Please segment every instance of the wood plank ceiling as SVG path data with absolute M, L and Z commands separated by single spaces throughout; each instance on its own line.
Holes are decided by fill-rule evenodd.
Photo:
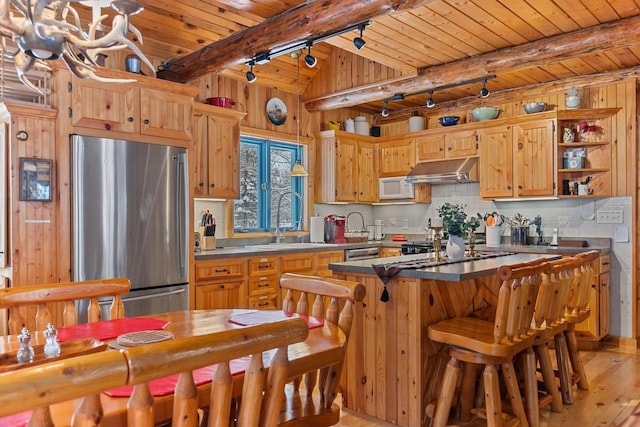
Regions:
M 627 42 L 610 46 L 603 50 L 583 47 L 581 54 L 534 63 L 528 58 L 522 66 L 496 72 L 496 78 L 487 82 L 487 88 L 493 91 L 503 91 L 556 80 L 620 70 L 632 70 L 640 66 L 640 40 L 635 19 L 640 20 L 640 0 L 425 0 L 417 7 L 375 17 L 364 32 L 365 47 L 358 51 L 353 46 L 354 31 L 313 46 L 313 54 L 320 61 L 313 70 L 302 65 L 300 86 L 303 93 L 337 48 L 390 69 L 387 75 L 394 75 L 405 83 L 414 79 L 420 90 L 430 90 L 440 79 L 429 72 L 448 64 L 455 64 L 461 79 L 466 81 L 465 63 L 507 49 L 520 47 L 523 53 L 529 44 L 546 39 L 551 40 L 546 49 L 553 50 L 556 41 L 582 30 L 609 24 L 609 36 L 615 32 L 615 23 L 627 22 L 631 17 L 633 34 L 624 34 Z M 131 20 L 144 36 L 143 51 L 151 57 L 169 59 L 190 53 L 271 19 L 275 19 L 290 9 L 315 2 L 294 0 L 206 0 L 172 1 L 138 0 L 146 9 Z M 254 68 L 259 84 L 296 93 L 297 83 L 296 62 L 287 54 Z M 349 106 L 347 94 L 360 92 L 356 108 L 364 112 L 379 112 L 384 98 L 388 97 L 393 86 L 385 91 L 385 82 L 379 82 L 375 90 L 350 88 L 339 93 L 307 94 L 302 97 L 306 101 L 331 98 L 335 101 L 315 109 L 337 108 L 341 106 L 335 99 L 344 99 L 344 105 Z M 478 95 L 482 82 L 435 92 L 433 97 L 438 102 Z M 388 103 L 391 109 L 409 108 L 424 104 L 429 95 L 423 94 Z M 225 69 L 220 74 L 245 80 L 246 65 L 240 65 Z M 487 62 L 482 70 L 474 78 L 491 74 L 492 64 Z

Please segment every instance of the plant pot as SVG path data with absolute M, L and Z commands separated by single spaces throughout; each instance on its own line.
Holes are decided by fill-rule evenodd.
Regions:
M 450 235 L 446 247 L 446 251 L 449 261 L 461 261 L 464 257 L 465 249 L 465 245 L 463 237 Z

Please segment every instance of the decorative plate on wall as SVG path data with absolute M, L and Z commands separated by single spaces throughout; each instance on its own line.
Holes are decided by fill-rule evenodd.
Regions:
M 286 106 L 283 101 L 276 97 L 269 99 L 266 105 L 266 113 L 268 118 L 271 123 L 277 126 L 282 125 L 286 121 L 287 115 L 287 110 Z

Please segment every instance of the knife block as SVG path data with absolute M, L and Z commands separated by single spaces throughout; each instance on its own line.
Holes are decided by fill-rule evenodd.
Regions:
M 215 250 L 216 246 L 216 240 L 215 236 L 206 236 L 204 235 L 205 227 L 199 227 L 199 231 L 201 236 L 201 243 L 200 245 L 202 250 Z

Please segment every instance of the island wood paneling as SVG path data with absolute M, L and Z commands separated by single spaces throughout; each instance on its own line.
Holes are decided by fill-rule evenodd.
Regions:
M 449 357 L 440 353 L 443 346 L 428 339 L 427 326 L 446 318 L 475 314 L 483 318 L 493 317 L 500 282 L 495 275 L 479 279 L 455 282 L 399 277 L 392 278 L 386 286 L 390 296 L 388 302 L 381 302 L 379 298 L 385 286 L 377 276 L 334 272 L 334 277 L 362 282 L 367 287 L 367 294 L 362 305 L 356 305 L 342 384 L 343 388 L 343 406 L 400 426 L 412 427 L 428 425 L 429 420 L 426 415 L 426 408 L 437 399 L 441 377 Z

